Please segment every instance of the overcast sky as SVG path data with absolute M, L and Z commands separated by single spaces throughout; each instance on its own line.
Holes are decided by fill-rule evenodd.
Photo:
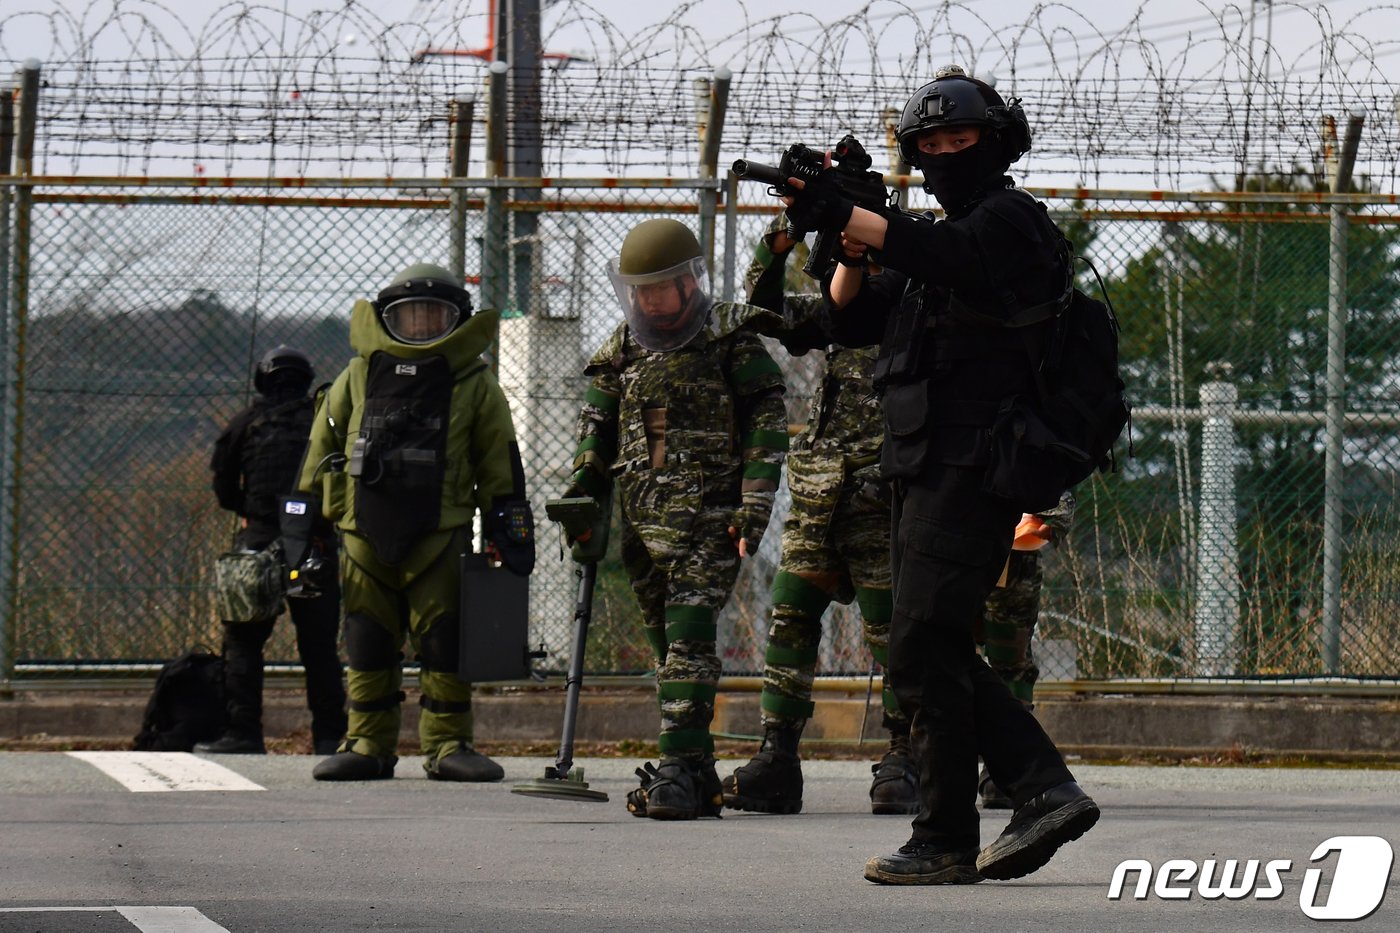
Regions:
M 645 4 L 632 0 L 564 1 L 547 5 L 543 19 L 548 51 L 581 53 L 601 60 L 626 58 L 630 47 L 646 46 L 656 63 L 692 68 L 769 68 L 735 37 L 773 29 L 793 44 L 832 38 L 831 26 L 849 20 L 854 33 L 831 53 L 808 54 L 807 62 L 827 59 L 854 73 L 909 74 L 909 89 L 924 81 L 934 65 L 957 61 L 1015 94 L 1005 48 L 1017 48 L 1016 77 L 1022 79 L 1082 75 L 1111 82 L 1150 75 L 1176 87 L 1215 86 L 1223 80 L 1241 87 L 1251 71 L 1257 79 L 1316 82 L 1320 75 L 1357 81 L 1387 81 L 1400 70 L 1400 0 L 1284 0 L 1226 3 L 1213 0 L 1076 0 L 1072 3 L 1036 3 L 1031 0 L 962 0 L 956 3 L 820 0 L 741 3 L 737 0 L 701 0 L 688 4 Z M 14 62 L 30 56 L 51 62 L 74 55 L 75 36 L 101 35 L 92 53 L 97 60 L 121 62 L 132 45 L 166 59 L 188 55 L 202 39 L 208 57 L 314 46 L 345 61 L 372 60 L 389 32 L 396 56 L 406 44 L 477 48 L 486 43 L 487 0 L 274 0 L 256 5 L 209 0 L 120 0 L 118 8 L 129 14 L 117 27 L 100 28 L 118 0 L 0 0 L 0 54 Z M 284 9 L 290 18 L 279 34 L 267 33 L 258 51 L 245 44 L 265 31 L 233 27 L 244 11 L 270 31 Z M 1394 106 L 1369 116 L 1368 133 L 1396 138 Z M 169 47 L 161 50 L 139 27 L 139 17 L 149 18 Z M 1033 123 L 1050 112 L 1054 102 L 1027 98 Z M 1349 39 L 1333 48 L 1318 41 L 1321 36 L 1341 33 Z M 1143 41 L 1103 43 L 1126 32 Z M 1314 126 L 1319 113 L 1288 115 Z M 237 34 L 245 45 L 230 49 L 226 37 Z M 1212 101 L 1221 107 L 1238 106 L 1238 101 Z M 1267 37 L 1276 52 L 1262 55 Z M 877 49 L 878 62 L 868 61 L 870 47 Z M 1387 157 L 1394 145 L 1376 150 Z
M 1395 3 L 1375 0 L 1263 0 L 1228 3 L 1217 0 L 1076 0 L 1072 3 L 1038 3 L 1031 0 L 964 0 L 948 4 L 936 3 L 840 0 L 768 0 L 746 4 L 735 0 L 700 0 L 687 4 L 645 4 L 632 0 L 564 0 L 546 5 L 545 29 L 557 51 L 595 49 L 599 31 L 588 29 L 587 20 L 607 21 L 620 37 L 645 34 L 659 22 L 676 20 L 709 45 L 743 30 L 746 24 L 783 14 L 780 28 L 794 37 L 813 36 L 834 22 L 857 17 L 882 36 L 881 56 L 903 53 L 914 22 L 947 24 L 943 39 L 949 57 L 964 57 L 966 48 L 1019 40 L 1023 48 L 1034 51 L 1037 27 L 1056 27 L 1044 55 L 1027 55 L 1023 68 L 1049 60 L 1052 55 L 1068 60 L 1094 49 L 1094 33 L 1117 34 L 1135 20 L 1163 58 L 1177 56 L 1191 38 L 1219 33 L 1213 19 L 1244 24 L 1257 13 L 1256 36 L 1262 43 L 1270 9 L 1273 13 L 1272 40 L 1291 61 L 1317 60 L 1319 51 L 1311 47 L 1319 29 L 1307 21 L 1318 16 L 1338 30 L 1348 28 L 1393 51 L 1400 47 Z M 260 19 L 279 9 L 305 21 L 319 10 L 322 22 L 345 24 L 360 10 L 372 21 L 418 24 L 435 38 L 485 42 L 487 1 L 483 0 L 280 0 L 251 4 L 198 0 L 172 0 L 166 5 L 145 0 L 122 0 L 121 9 L 167 23 L 172 9 L 192 33 L 251 9 Z M 59 33 L 92 32 L 115 0 L 0 0 L 0 45 L 10 58 L 54 56 L 54 37 L 45 35 L 47 14 L 60 10 Z M 688 66 L 698 64 L 682 33 L 673 32 L 679 62 Z M 336 37 L 363 46 L 373 39 L 340 28 Z M 181 31 L 168 28 L 165 36 L 178 46 Z M 107 37 L 113 44 L 122 41 L 114 30 Z

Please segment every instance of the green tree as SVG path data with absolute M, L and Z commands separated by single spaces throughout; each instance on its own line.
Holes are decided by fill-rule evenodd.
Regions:
M 1286 413 L 1322 411 L 1326 401 L 1329 235 L 1325 205 L 1260 203 L 1241 209 L 1225 208 L 1218 219 L 1171 222 L 1158 242 L 1134 258 L 1112 284 L 1118 303 L 1135 309 L 1120 349 L 1135 405 L 1196 405 L 1201 384 L 1221 377 L 1236 384 L 1243 410 L 1281 413 L 1277 420 L 1241 425 L 1236 432 L 1243 456 L 1238 477 L 1244 669 L 1265 674 L 1317 670 L 1318 555 L 1321 549 L 1323 453 L 1322 425 L 1288 418 Z M 1348 242 L 1347 405 L 1354 409 L 1391 394 L 1400 343 L 1400 231 L 1390 226 L 1350 224 Z M 1136 430 L 1159 460 L 1136 465 L 1139 478 L 1165 474 L 1180 466 L 1166 458 L 1173 445 L 1163 424 L 1139 424 Z M 1299 174 L 1270 173 L 1248 178 L 1246 190 L 1305 194 L 1325 190 L 1318 181 Z M 1352 457 L 1350 475 L 1363 478 L 1372 470 L 1365 457 Z

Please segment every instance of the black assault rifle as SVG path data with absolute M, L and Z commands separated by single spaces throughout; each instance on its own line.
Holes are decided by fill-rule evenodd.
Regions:
M 744 159 L 736 160 L 731 168 L 737 178 L 768 184 L 775 195 L 797 194 L 788 185 L 788 179 L 794 177 L 806 182 L 821 176 L 833 183 L 839 192 L 858 206 L 876 212 L 884 212 L 889 206 L 889 194 L 880 172 L 870 170 L 872 159 L 857 139 L 848 133 L 827 153 L 796 142 L 784 151 L 776 167 Z M 813 278 L 821 280 L 832 264 L 839 244 L 840 229 L 819 230 L 802 271 Z M 791 226 L 788 234 L 795 240 L 802 240 L 808 232 Z

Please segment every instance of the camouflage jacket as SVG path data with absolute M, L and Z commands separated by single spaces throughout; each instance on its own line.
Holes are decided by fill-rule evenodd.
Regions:
M 809 411 L 806 427 L 793 445 L 793 452 L 808 452 L 822 458 L 842 458 L 847 465 L 856 468 L 878 462 L 884 431 L 872 378 L 879 347 L 849 348 L 830 342 L 829 309 L 824 298 L 814 294 L 787 294 L 783 289 L 788 251 L 774 252 L 774 237 L 788 226 L 785 213 L 780 213 L 771 221 L 758 244 L 744 279 L 750 303 L 783 314 L 782 329 L 770 332 L 794 355 L 801 355 L 812 349 L 825 348 L 825 367 Z
M 600 495 L 608 475 L 695 463 L 704 471 L 742 468 L 743 492 L 772 492 L 776 487 L 788 443 L 782 374 L 754 330 L 768 312 L 744 303 L 716 302 L 705 329 L 685 346 L 668 352 L 651 352 L 639 346 L 622 323 L 590 361 L 584 372 L 593 377 L 578 419 L 578 444 L 574 464 L 574 482 L 585 494 Z

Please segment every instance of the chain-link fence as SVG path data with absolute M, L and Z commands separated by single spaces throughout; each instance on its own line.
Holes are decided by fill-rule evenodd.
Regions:
M 742 191 L 706 180 L 552 180 L 523 198 L 492 182 L 243 181 L 214 193 L 201 181 L 10 179 L 3 187 L 7 217 L 0 252 L 17 286 L 7 293 L 3 489 L 7 637 L 21 676 L 54 663 L 157 661 L 217 636 L 210 567 L 234 530 L 209 489 L 208 455 L 214 436 L 250 395 L 252 363 L 278 342 L 303 347 L 327 380 L 348 360 L 348 309 L 412 262 L 457 260 L 482 301 L 505 309 L 496 364 L 515 417 L 536 514 L 566 484 L 585 361 L 622 317 L 604 273 L 628 228 L 650 215 L 712 225 L 719 289 L 737 289 L 753 245 L 774 207 L 758 188 Z M 1400 660 L 1390 621 L 1400 609 L 1400 372 L 1400 214 L 1388 197 L 1290 192 L 1196 195 L 1038 191 L 1103 280 L 1122 324 L 1121 359 L 1135 409 L 1131 456 L 1118 472 L 1082 484 L 1073 536 L 1048 558 L 1040 637 L 1049 676 L 1085 678 L 1314 675 L 1395 676 Z M 781 507 L 755 560 L 749 561 L 720 626 L 727 672 L 761 670 L 769 586 L 776 564 Z M 651 660 L 619 560 L 603 563 L 587 665 L 592 672 L 646 672 Z M 532 593 L 532 641 L 546 644 L 553 669 L 566 665 L 576 583 L 554 528 L 543 527 Z M 863 673 L 870 667 L 855 612 L 838 607 L 829 619 L 823 673 Z M 816 364 L 774 348 L 789 375 L 791 421 L 804 421 Z M 269 647 L 269 658 L 294 657 L 288 625 Z M 1094 271 L 1084 270 L 1080 284 L 1097 293 Z M 810 288 L 795 271 L 790 287 Z

